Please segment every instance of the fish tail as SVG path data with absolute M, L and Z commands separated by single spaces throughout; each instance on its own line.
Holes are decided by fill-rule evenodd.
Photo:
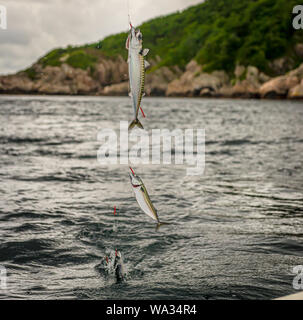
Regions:
M 128 129 L 129 131 L 135 127 L 136 126 L 142 129 L 144 129 L 144 128 L 140 121 L 138 120 L 140 119 L 134 119 L 130 124 Z
M 158 231 L 159 230 L 161 226 L 165 225 L 169 225 L 170 224 L 166 222 L 162 222 L 158 221 L 158 223 L 156 227 L 156 231 Z

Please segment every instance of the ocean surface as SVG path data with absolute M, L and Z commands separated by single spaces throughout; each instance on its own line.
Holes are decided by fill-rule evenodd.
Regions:
M 205 173 L 199 176 L 186 176 L 187 165 L 133 165 L 134 170 L 143 180 L 161 219 L 170 223 L 156 230 L 154 222 L 140 210 L 131 189 L 127 165 L 101 165 L 97 160 L 97 152 L 101 144 L 97 137 L 101 129 L 119 129 L 120 120 L 130 121 L 133 116 L 129 98 L 81 97 L 9 96 L 1 95 L 0 103 L 0 265 L 7 269 L 7 289 L 0 289 L 0 299 L 269 299 L 296 292 L 293 288 L 293 266 L 303 265 L 303 102 L 284 101 L 144 98 L 143 105 L 147 118 L 142 120 L 146 129 L 204 128 L 206 135 Z M 105 255 L 113 255 L 116 248 L 121 251 L 126 271 L 126 281 L 117 284 L 113 273 L 105 270 L 103 263 Z M 114 205 L 118 212 L 114 216 Z

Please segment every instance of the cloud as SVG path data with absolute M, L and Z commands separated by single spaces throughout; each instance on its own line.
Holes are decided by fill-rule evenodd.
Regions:
M 6 6 L 7 10 L 7 30 L 0 30 L 0 74 L 13 73 L 29 66 L 42 56 L 47 52 L 56 47 L 65 47 L 70 44 L 75 45 L 98 41 L 108 35 L 128 30 L 128 2 L 133 25 L 138 25 L 145 21 L 160 15 L 163 15 L 183 9 L 189 6 L 202 2 L 202 0 L 171 0 L 167 1 L 159 0 L 65 0 L 2 0 L 1 4 Z

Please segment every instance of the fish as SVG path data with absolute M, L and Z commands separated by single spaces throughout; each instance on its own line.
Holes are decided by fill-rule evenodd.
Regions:
M 141 102 L 144 95 L 145 75 L 145 70 L 149 65 L 145 58 L 149 51 L 149 49 L 142 49 L 142 34 L 140 30 L 136 30 L 131 24 L 131 29 L 126 42 L 126 48 L 128 51 L 128 67 L 129 73 L 130 91 L 129 95 L 131 96 L 134 113 L 134 119 L 129 126 L 129 131 L 136 126 L 142 129 L 144 129 L 141 123 L 138 118 L 138 114 Z M 141 108 L 142 114 L 143 112 Z
M 152 203 L 150 197 L 144 184 L 141 178 L 137 175 L 136 175 L 131 167 L 129 167 L 130 171 L 130 173 L 129 174 L 132 188 L 135 194 L 136 199 L 142 211 L 150 217 L 157 222 L 157 230 L 161 225 L 168 224 L 159 220 L 159 218 L 157 210 Z
M 116 249 L 115 256 L 114 265 L 115 275 L 117 283 L 119 283 L 125 280 L 125 274 L 122 257 L 121 252 Z
M 101 262 L 101 269 L 105 274 L 109 275 L 113 274 L 115 276 L 117 284 L 122 282 L 126 279 L 126 275 L 122 257 L 121 252 L 116 249 L 115 252 L 111 252 L 107 255 L 104 258 Z

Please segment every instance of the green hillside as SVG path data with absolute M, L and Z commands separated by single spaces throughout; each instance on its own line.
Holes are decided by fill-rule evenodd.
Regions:
M 202 65 L 205 71 L 210 71 L 222 69 L 232 73 L 236 64 L 253 65 L 265 72 L 270 74 L 269 61 L 288 55 L 294 62 L 296 67 L 299 61 L 293 50 L 295 43 L 303 41 L 303 30 L 297 31 L 292 28 L 292 9 L 298 2 L 293 0 L 207 0 L 203 3 L 189 8 L 181 12 L 153 19 L 144 23 L 139 27 L 143 34 L 144 46 L 150 49 L 149 57 L 153 58 L 157 56 L 161 56 L 161 61 L 157 67 L 179 65 L 182 69 L 192 58 Z M 65 49 L 55 49 L 38 61 L 44 65 L 57 66 L 64 62 L 74 67 L 94 70 L 94 64 L 101 58 L 105 56 L 110 57 L 121 55 L 126 59 L 127 53 L 125 48 L 126 32 L 110 36 L 99 42 L 78 47 L 69 47 Z

